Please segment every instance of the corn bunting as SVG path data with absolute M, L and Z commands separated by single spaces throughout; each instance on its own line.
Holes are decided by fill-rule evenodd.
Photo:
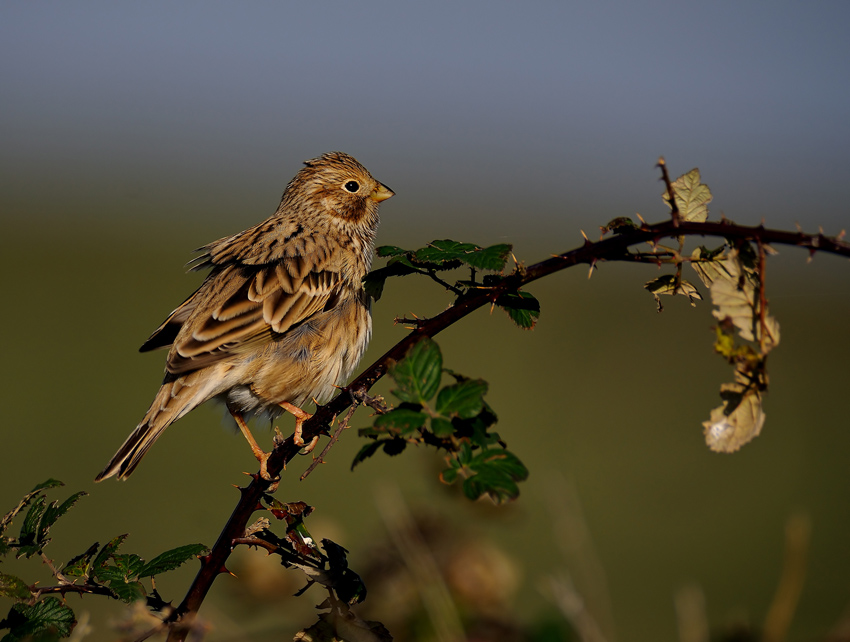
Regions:
M 146 415 L 95 480 L 128 477 L 154 442 L 169 425 L 212 397 L 223 400 L 260 461 L 264 477 L 267 454 L 256 443 L 245 422 L 245 417 L 261 412 L 274 417 L 287 410 L 296 416 L 296 443 L 301 446 L 301 423 L 310 416 L 300 408 L 311 399 L 323 402 L 349 377 L 365 350 L 371 334 L 370 300 L 361 281 L 370 268 L 380 202 L 394 195 L 351 156 L 336 151 L 306 162 L 284 191 L 280 205 L 272 217 L 246 231 L 215 241 L 197 250 L 204 253 L 191 262 L 192 269 L 211 269 L 199 289 L 174 310 L 139 350 L 143 352 L 169 346 L 164 381 Z

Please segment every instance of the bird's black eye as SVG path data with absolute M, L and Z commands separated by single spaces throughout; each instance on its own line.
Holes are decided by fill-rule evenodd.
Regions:
M 355 193 L 359 190 L 360 186 L 358 182 L 352 180 L 345 183 L 344 187 L 348 192 Z

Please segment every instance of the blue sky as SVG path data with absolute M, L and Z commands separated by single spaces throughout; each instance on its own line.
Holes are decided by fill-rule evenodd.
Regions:
M 83 209 L 91 217 L 231 221 L 223 232 L 240 230 L 272 213 L 282 188 L 304 159 L 337 148 L 355 155 L 400 195 L 386 209 L 396 235 L 416 230 L 440 236 L 483 227 L 492 237 L 568 234 L 638 210 L 652 220 L 663 216 L 654 161 L 663 153 L 677 175 L 698 165 L 715 194 L 714 211 L 747 223 L 765 217 L 769 225 L 845 226 L 848 219 L 844 192 L 850 165 L 850 38 L 846 37 L 850 8 L 847 3 L 455 3 L 111 2 L 55 3 L 35 1 L 0 6 L 0 71 L 3 81 L 1 169 L 5 178 L 0 206 L 13 217 L 68 217 Z

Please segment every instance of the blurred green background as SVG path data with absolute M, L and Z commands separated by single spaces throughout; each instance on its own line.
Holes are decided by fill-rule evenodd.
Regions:
M 379 243 L 417 247 L 435 238 L 514 243 L 518 259 L 531 263 L 574 247 L 614 216 L 666 217 L 654 162 L 664 152 L 675 176 L 697 164 L 716 197 L 709 208 L 740 223 L 837 231 L 847 225 L 846 178 L 850 165 L 847 5 L 782 6 L 560 5 L 331 3 L 307 7 L 267 3 L 30 4 L 0 6 L 0 66 L 4 86 L 0 191 L 4 353 L 0 513 L 38 482 L 52 476 L 91 494 L 56 528 L 52 554 L 63 562 L 92 543 L 129 531 L 126 549 L 148 558 L 182 543 L 213 541 L 238 497 L 231 487 L 256 465 L 242 439 L 224 426 L 221 408 L 205 405 L 171 428 L 128 482 L 94 485 L 91 480 L 142 416 L 161 379 L 164 355 L 135 352 L 151 331 L 201 281 L 181 268 L 194 248 L 268 217 L 301 160 L 335 148 L 352 153 L 398 194 L 384 205 Z M 770 356 L 771 383 L 764 434 L 734 456 L 713 454 L 703 444 L 701 427 L 731 371 L 712 351 L 710 304 L 670 300 L 660 316 L 642 284 L 659 273 L 651 267 L 603 265 L 589 282 L 584 267 L 557 274 L 530 287 L 544 308 L 537 330 L 521 332 L 500 312 L 482 311 L 438 337 L 447 367 L 488 381 L 501 435 L 532 471 L 517 503 L 497 510 L 470 504 L 438 483 L 439 457 L 427 451 L 372 459 L 351 473 L 348 465 L 360 444 L 352 430 L 305 483 L 294 481 L 308 462 L 296 463 L 276 496 L 314 504 L 313 534 L 346 545 L 356 571 L 391 553 L 380 507 L 392 507 L 394 488 L 414 514 L 453 541 L 502 551 L 487 582 L 505 587 L 501 615 L 531 628 L 560 618 L 548 582 L 569 572 L 609 641 L 677 639 L 674 596 L 683 586 L 701 586 L 712 628 L 762 623 L 780 577 L 785 523 L 792 514 L 808 514 L 812 529 L 807 579 L 791 632 L 793 640 L 824 637 L 850 605 L 850 427 L 846 407 L 850 353 L 850 267 L 845 260 L 779 247 L 768 268 L 770 308 L 782 325 L 782 345 Z M 281 601 L 300 586 L 301 577 L 274 578 L 261 598 L 245 587 L 260 580 L 256 552 L 243 552 L 234 566 L 241 579 L 219 578 L 201 615 L 212 624 L 209 640 L 270 639 L 311 623 L 316 589 L 300 600 Z M 410 278 L 390 283 L 375 308 L 375 333 L 368 362 L 404 335 L 394 316 L 435 314 L 449 301 L 438 289 Z M 121 605 L 73 599 L 75 610 L 94 614 L 92 640 L 114 639 L 107 623 L 122 613 Z M 190 565 L 158 585 L 165 598 L 179 601 L 196 569 Z M 370 618 L 392 621 L 378 590 L 363 605 Z M 460 556 L 454 566 L 473 576 L 472 563 Z

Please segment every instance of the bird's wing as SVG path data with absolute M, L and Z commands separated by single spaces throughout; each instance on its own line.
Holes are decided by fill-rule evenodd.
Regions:
M 220 272 L 229 265 L 238 264 L 252 269 L 263 268 L 285 259 L 298 280 L 303 270 L 320 272 L 328 268 L 333 261 L 335 246 L 327 241 L 326 237 L 313 234 L 295 221 L 273 217 L 237 234 L 217 240 L 197 249 L 202 253 L 187 264 L 192 271 L 211 268 Z M 140 348 L 140 353 L 172 345 L 184 324 L 194 311 L 209 284 L 210 279 L 215 277 L 215 272 L 200 288 L 175 309 L 151 335 Z M 258 278 L 264 283 L 265 278 L 261 273 Z M 287 282 L 287 288 L 292 285 L 290 277 Z M 306 262 L 302 265 L 297 262 L 302 260 Z
M 170 374 L 183 374 L 201 368 L 268 341 L 298 325 L 333 304 L 342 284 L 340 270 L 323 254 L 313 253 L 275 261 L 264 265 L 248 265 L 236 262 L 214 271 L 197 293 L 184 304 L 193 306 L 175 337 L 165 366 Z M 170 320 L 183 308 L 178 308 Z M 168 328 L 168 319 L 162 327 Z
M 173 311 L 151 335 L 139 349 L 140 352 L 147 352 L 155 349 L 172 345 L 180 330 L 195 308 L 198 296 L 201 290 L 200 289 L 195 292 Z

